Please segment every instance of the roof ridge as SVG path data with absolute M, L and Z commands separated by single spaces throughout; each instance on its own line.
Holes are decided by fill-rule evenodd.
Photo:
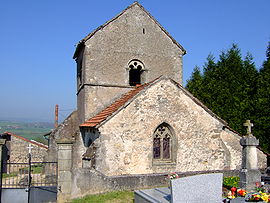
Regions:
M 41 147 L 48 149 L 48 146 L 42 143 L 32 140 L 30 140 L 26 138 L 15 134 L 10 132 L 4 132 L 4 134 L 7 134 L 15 137 L 30 143 L 38 146 Z
M 166 31 L 163 27 L 148 11 L 137 1 L 135 1 L 125 9 L 123 10 L 117 15 L 111 19 L 107 21 L 103 24 L 98 27 L 91 32 L 85 37 L 77 43 L 76 49 L 74 55 L 73 54 L 73 59 L 75 59 L 78 55 L 80 49 L 82 48 L 81 45 L 89 39 L 96 33 L 100 30 L 108 25 L 112 22 L 119 18 L 121 16 L 129 9 L 136 5 L 140 7 L 154 22 L 172 41 L 175 44 L 183 51 L 183 55 L 187 54 L 186 53 L 186 50 L 170 35 L 168 31 Z

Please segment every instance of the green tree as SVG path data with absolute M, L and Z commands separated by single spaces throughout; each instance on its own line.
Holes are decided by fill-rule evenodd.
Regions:
M 246 119 L 251 119 L 252 113 L 254 110 L 254 105 L 253 98 L 256 92 L 256 80 L 258 73 L 253 62 L 250 53 L 242 60 L 241 52 L 237 45 L 233 44 L 231 48 L 221 53 L 217 62 L 215 62 L 214 57 L 210 55 L 208 56 L 207 61 L 204 66 L 203 73 L 199 83 L 201 86 L 198 92 L 196 92 L 196 88 L 190 88 L 197 84 L 192 74 L 192 79 L 188 81 L 186 88 L 215 113 L 223 119 L 227 121 L 230 127 L 242 134 L 246 132 L 243 125 Z
M 269 136 L 270 132 L 270 106 L 269 108 L 270 102 L 270 43 L 269 41 L 268 46 L 266 53 L 266 59 L 264 62 L 262 67 L 259 72 L 258 84 L 257 85 L 258 88 L 257 93 L 255 113 L 256 117 L 254 117 L 254 124 L 255 122 L 254 130 L 254 134 L 260 141 L 260 145 L 265 151 L 270 152 Z
M 198 66 L 196 66 L 193 71 L 191 77 L 191 78 L 192 79 L 188 80 L 187 87 L 186 87 L 195 97 L 199 97 L 201 93 L 202 83 L 202 75 Z

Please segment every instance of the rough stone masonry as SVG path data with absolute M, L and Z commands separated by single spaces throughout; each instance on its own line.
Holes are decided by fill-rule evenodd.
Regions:
M 58 143 L 58 157 L 67 167 L 61 169 L 58 183 L 62 190 L 58 192 L 59 201 L 84 195 L 116 190 L 138 189 L 156 187 L 166 184 L 165 175 L 173 171 L 183 176 L 200 173 L 219 172 L 226 174 L 238 174 L 241 167 L 241 147 L 239 143 L 242 136 L 230 129 L 227 123 L 212 112 L 186 90 L 182 87 L 182 58 L 186 51 L 138 2 L 134 2 L 132 5 L 88 35 L 78 43 L 74 56 L 77 64 L 77 111 L 73 112 L 50 136 L 55 140 L 50 143 Z M 258 168 L 266 168 L 266 156 L 262 151 L 255 149 L 258 153 Z M 66 149 L 65 156 L 61 153 Z

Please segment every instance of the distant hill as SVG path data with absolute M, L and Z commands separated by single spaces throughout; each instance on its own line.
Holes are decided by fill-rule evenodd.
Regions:
M 44 138 L 43 135 L 49 132 L 53 129 L 54 125 L 53 123 L 45 122 L 23 122 L 4 120 L 0 120 L 0 134 L 1 134 L 7 131 L 26 138 L 31 140 L 32 139 L 42 143 L 47 144 L 47 142 Z

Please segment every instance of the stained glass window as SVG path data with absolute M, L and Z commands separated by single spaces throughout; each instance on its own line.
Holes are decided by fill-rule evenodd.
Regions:
M 169 136 L 165 136 L 163 139 L 163 158 L 166 159 L 170 159 L 170 138 Z
M 171 131 L 169 128 L 168 124 L 164 123 L 159 126 L 158 127 L 154 133 L 153 140 L 153 158 L 156 160 L 162 160 L 166 161 L 171 160 L 172 156 L 171 157 L 172 149 L 172 138 L 171 140 L 172 135 Z
M 160 152 L 161 148 L 160 143 L 160 138 L 154 138 L 153 150 L 154 158 L 155 159 L 159 159 L 160 157 Z

